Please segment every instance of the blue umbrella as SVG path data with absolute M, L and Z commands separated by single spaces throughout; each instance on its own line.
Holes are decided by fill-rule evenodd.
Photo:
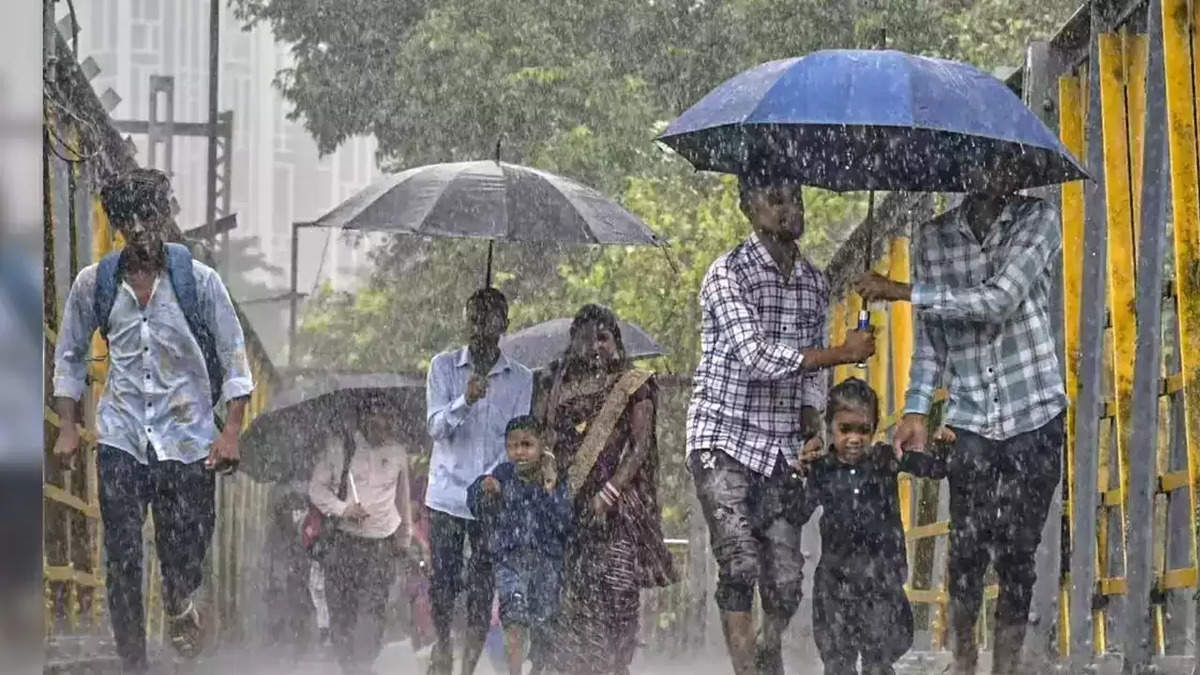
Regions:
M 887 50 L 823 50 L 802 57 L 768 62 L 746 71 L 721 84 L 673 122 L 659 138 L 690 161 L 697 169 L 734 173 L 760 171 L 791 175 L 806 184 L 838 191 L 863 190 L 960 192 L 987 189 L 1014 190 L 1086 178 L 1086 173 L 1057 138 L 1005 84 L 967 64 Z

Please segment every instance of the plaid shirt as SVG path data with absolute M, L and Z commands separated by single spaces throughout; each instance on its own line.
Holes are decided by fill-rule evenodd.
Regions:
M 796 456 L 802 444 L 801 406 L 824 409 L 828 377 L 824 371 L 801 372 L 802 350 L 825 347 L 828 288 L 823 272 L 798 255 L 791 276 L 786 280 L 756 234 L 712 264 L 701 287 L 700 299 L 702 312 L 701 338 L 702 354 L 696 373 L 688 415 L 687 452 L 717 448 L 753 471 L 770 475 L 781 453 L 786 457 Z
M 916 315 L 915 347 L 904 411 L 927 414 L 937 385 L 947 373 L 950 391 L 945 423 L 999 441 L 1039 428 L 1060 415 L 1067 403 L 1048 306 L 1051 262 L 1061 248 L 1061 229 L 1057 212 L 1045 201 L 1022 197 L 1010 202 L 980 244 L 959 208 L 952 210 L 919 227 L 915 239 L 911 301 Z

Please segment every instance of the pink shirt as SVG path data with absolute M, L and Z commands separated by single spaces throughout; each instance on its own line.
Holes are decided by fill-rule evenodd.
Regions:
M 336 494 L 344 461 L 343 443 L 340 437 L 330 437 L 325 454 L 316 464 L 309 487 L 309 496 L 315 506 L 324 514 L 338 518 L 337 528 L 353 535 L 376 539 L 388 537 L 396 532 L 403 520 L 397 507 L 397 491 L 403 468 L 407 463 L 407 450 L 404 445 L 394 442 L 375 447 L 370 446 L 360 432 L 355 432 L 356 449 L 349 469 L 353 482 L 348 484 L 345 501 L 338 499 Z M 355 494 L 367 513 L 367 518 L 357 521 L 340 518 L 346 509 L 355 499 Z

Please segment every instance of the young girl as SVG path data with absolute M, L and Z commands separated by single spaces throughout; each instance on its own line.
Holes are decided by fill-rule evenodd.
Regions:
M 822 553 L 814 578 L 813 603 L 813 628 L 816 645 L 825 665 L 825 675 L 852 674 L 861 655 L 863 675 L 892 675 L 894 663 L 912 646 L 914 617 L 903 587 L 907 577 L 907 559 L 898 496 L 897 474 L 903 472 L 922 477 L 941 478 L 945 473 L 942 462 L 922 452 L 899 453 L 886 444 L 871 445 L 879 419 L 878 399 L 865 381 L 851 377 L 829 391 L 826 419 L 832 442 L 830 452 L 811 461 L 807 489 L 811 512 L 818 504 L 824 508 L 820 523 Z

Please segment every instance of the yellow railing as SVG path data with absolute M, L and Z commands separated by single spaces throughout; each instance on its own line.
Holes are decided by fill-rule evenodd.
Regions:
M 1084 182 L 1065 184 L 1055 196 L 1060 204 L 1063 233 L 1061 292 L 1065 381 L 1069 399 L 1063 508 L 1067 546 L 1075 546 L 1077 524 L 1091 518 L 1096 530 L 1093 647 L 1097 656 L 1115 649 L 1109 626 L 1127 626 L 1139 617 L 1113 617 L 1105 598 L 1127 593 L 1127 509 L 1131 500 L 1130 459 L 1145 440 L 1131 437 L 1134 417 L 1135 352 L 1140 329 L 1136 309 L 1136 296 L 1147 293 L 1137 278 L 1142 217 L 1143 176 L 1156 176 L 1145 171 L 1149 49 L 1159 42 L 1146 33 L 1149 20 L 1129 21 L 1151 5 L 1129 7 L 1120 21 L 1091 38 L 1098 80 L 1090 83 L 1086 36 L 1075 60 L 1064 58 L 1051 78 L 1058 130 L 1065 146 L 1080 158 L 1088 157 L 1088 144 L 1101 144 L 1103 172 L 1102 217 L 1097 222 L 1106 232 L 1105 307 L 1084 307 L 1086 202 Z M 1157 447 L 1150 449 L 1155 471 L 1151 621 L 1153 653 L 1167 655 L 1169 618 L 1163 599 L 1171 590 L 1198 590 L 1196 488 L 1200 475 L 1200 187 L 1197 148 L 1197 94 L 1200 90 L 1200 46 L 1197 42 L 1200 4 L 1187 0 L 1161 0 L 1163 81 L 1157 85 L 1166 102 L 1169 184 L 1167 257 L 1173 260 L 1170 289 L 1162 295 L 1164 322 Z M 884 433 L 890 432 L 902 408 L 912 349 L 911 308 L 895 303 L 883 315 L 872 313 L 879 352 L 864 372 L 848 365 L 835 370 L 835 382 L 853 375 L 866 378 L 879 395 L 884 415 Z M 920 510 L 913 501 L 939 494 L 936 489 L 919 489 L 921 482 L 905 477 L 899 489 L 910 553 L 928 540 L 943 542 L 950 529 L 945 520 L 920 521 L 918 513 L 936 513 L 936 503 Z M 910 601 L 930 608 L 929 626 L 935 649 L 945 644 L 947 594 L 943 569 L 939 581 L 926 588 L 908 587 Z M 1107 313 L 1100 380 L 1080 371 L 1081 319 Z M 908 280 L 909 251 L 906 228 L 879 223 L 892 239 L 871 267 L 898 280 Z M 1074 493 L 1077 452 L 1095 453 L 1099 499 L 1096 513 L 1077 513 Z M 854 325 L 862 300 L 843 286 L 831 313 L 830 341 L 839 342 Z M 1061 580 L 1056 626 L 1059 655 L 1065 655 L 1071 642 L 1068 592 L 1072 576 L 1068 571 Z M 1097 414 L 1101 431 L 1093 447 L 1081 448 L 1076 433 L 1080 417 Z M 1085 385 L 1099 386 L 1104 404 L 1096 411 L 1079 410 L 1076 396 Z M 1088 99 L 1099 100 L 1101 123 L 1089 128 Z M 1168 542 L 1188 551 L 1187 561 L 1168 559 Z M 1186 522 L 1168 523 L 1170 505 L 1187 514 Z M 914 577 L 939 578 L 919 565 L 909 565 Z M 1184 447 L 1171 450 L 1174 437 L 1182 438 Z M 945 565 L 946 555 L 939 555 L 936 564 Z

